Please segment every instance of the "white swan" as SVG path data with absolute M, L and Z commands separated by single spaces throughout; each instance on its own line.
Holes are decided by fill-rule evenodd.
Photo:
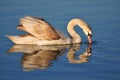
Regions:
M 92 43 L 92 30 L 87 24 L 87 23 L 82 20 L 77 18 L 70 20 L 70 22 L 68 24 L 67 29 L 69 33 L 71 38 L 68 38 L 63 34 L 59 31 L 52 27 L 47 21 L 42 18 L 37 18 L 29 16 L 27 16 L 20 19 L 20 25 L 18 25 L 17 29 L 22 30 L 28 32 L 28 34 L 15 36 L 10 36 L 8 35 L 6 36 L 16 44 L 30 44 L 45 45 L 49 45 L 64 44 L 80 43 L 83 41 L 81 41 L 81 37 L 75 32 L 74 27 L 74 26 L 78 25 L 83 31 L 87 37 L 88 39 L 88 41 L 91 45 Z

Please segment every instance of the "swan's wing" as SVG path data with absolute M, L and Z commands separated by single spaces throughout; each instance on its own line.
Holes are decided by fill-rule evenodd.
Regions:
M 38 18 L 27 16 L 20 19 L 20 24 L 17 28 L 17 29 L 25 31 L 29 33 L 37 38 L 41 40 L 56 40 L 60 39 L 60 36 L 57 32 L 47 21 L 42 18 Z
M 67 39 L 66 35 L 65 35 L 61 32 L 59 30 L 55 29 L 58 34 L 59 34 L 60 38 L 64 40 Z

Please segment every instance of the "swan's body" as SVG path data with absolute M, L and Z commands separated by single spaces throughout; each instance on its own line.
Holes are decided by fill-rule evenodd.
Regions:
M 17 28 L 17 29 L 22 30 L 27 32 L 29 33 L 25 35 L 13 36 L 8 36 L 8 38 L 14 42 L 16 44 L 31 44 L 44 45 L 65 44 L 79 43 L 81 42 L 81 38 L 74 30 L 74 26 L 76 25 L 80 26 L 85 34 L 88 38 L 88 41 L 91 45 L 92 41 L 91 39 L 92 31 L 91 29 L 83 20 L 79 19 L 72 19 L 68 24 L 67 29 L 71 37 L 72 38 L 68 38 L 60 32 L 54 28 L 46 21 L 42 18 L 36 18 L 28 16 L 20 19 L 20 24 Z

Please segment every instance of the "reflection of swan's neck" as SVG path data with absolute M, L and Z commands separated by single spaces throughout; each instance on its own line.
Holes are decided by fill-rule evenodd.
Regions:
M 74 30 L 74 28 L 77 24 L 83 31 L 85 30 L 84 27 L 85 29 L 87 25 L 83 20 L 79 19 L 72 19 L 68 24 L 67 29 L 72 39 L 72 43 L 80 43 L 81 42 L 81 38 L 79 34 Z
M 91 56 L 92 52 L 92 48 L 91 50 L 92 46 L 91 44 L 89 45 L 88 46 L 85 52 L 79 55 L 78 58 L 80 59 L 76 59 L 77 56 L 75 56 L 76 51 L 81 48 L 79 48 L 80 46 L 81 45 L 76 45 L 76 44 L 72 46 L 68 52 L 67 57 L 70 63 L 84 63 L 89 61 L 89 56 Z

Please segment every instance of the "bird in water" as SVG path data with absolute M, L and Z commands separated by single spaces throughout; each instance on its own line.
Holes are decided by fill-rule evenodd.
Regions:
M 87 37 L 89 45 L 90 44 L 92 44 L 92 30 L 88 24 L 84 21 L 78 18 L 73 18 L 75 19 L 70 20 L 67 26 L 67 30 L 70 36 L 71 37 L 66 37 L 66 36 L 56 29 L 49 23 L 44 19 L 42 18 L 38 18 L 29 16 L 25 16 L 27 17 L 24 17 L 20 19 L 20 23 L 17 27 L 18 30 L 22 30 L 28 33 L 28 34 L 19 35 L 17 36 L 13 36 L 7 35 L 7 36 L 13 43 L 18 44 L 29 44 L 44 45 L 53 45 L 64 44 L 68 44 L 81 43 L 82 41 L 81 37 L 80 36 L 74 29 L 74 28 L 76 25 L 80 27 Z

